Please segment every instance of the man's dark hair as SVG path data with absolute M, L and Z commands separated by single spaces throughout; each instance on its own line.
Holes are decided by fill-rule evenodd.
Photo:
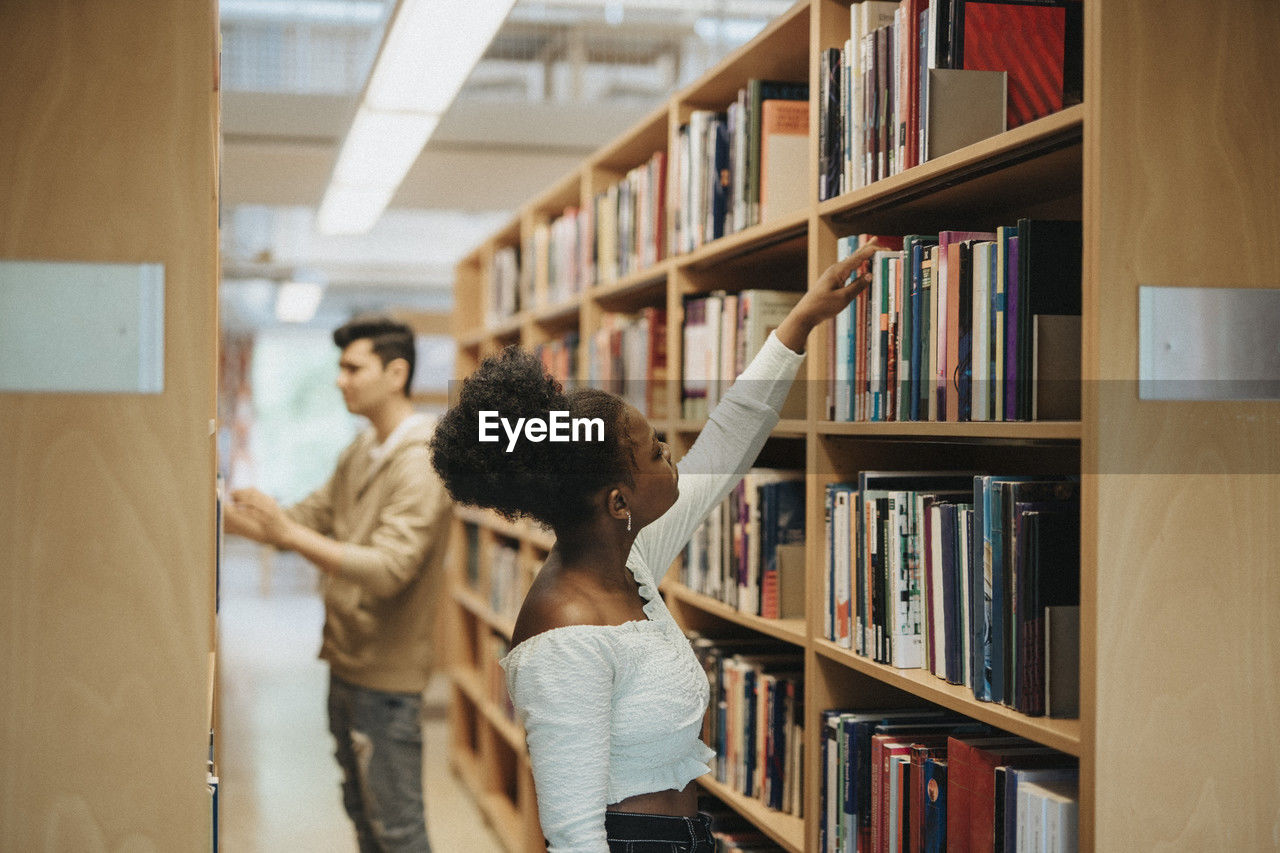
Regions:
M 394 359 L 403 359 L 407 362 L 408 370 L 403 392 L 406 397 L 410 396 L 410 392 L 416 361 L 415 336 L 409 326 L 381 317 L 355 319 L 333 331 L 333 342 L 342 350 L 355 341 L 369 338 L 374 353 L 380 358 L 384 368 Z

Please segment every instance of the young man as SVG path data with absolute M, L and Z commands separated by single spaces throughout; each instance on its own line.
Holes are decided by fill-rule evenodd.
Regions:
M 407 395 L 414 369 L 414 337 L 408 327 L 382 319 L 347 323 L 332 335 L 341 352 L 338 383 L 348 410 L 369 420 L 371 425 L 344 450 L 328 483 L 287 510 L 257 489 L 236 490 L 224 514 L 226 531 L 302 554 L 321 570 L 326 616 L 320 657 L 330 663 L 329 720 L 343 774 L 343 803 L 355 825 L 361 853 L 430 850 L 425 828 L 421 775 L 420 697 L 431 671 L 433 615 L 443 588 L 442 575 L 450 501 L 430 462 L 428 445 L 435 423 L 414 411 Z

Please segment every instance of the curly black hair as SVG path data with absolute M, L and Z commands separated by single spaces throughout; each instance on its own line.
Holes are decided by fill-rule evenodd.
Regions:
M 539 358 L 514 345 L 486 359 L 463 383 L 458 400 L 438 422 L 431 444 L 432 463 L 451 495 L 459 503 L 493 509 L 509 520 L 528 515 L 561 533 L 587 520 L 593 514 L 592 498 L 606 487 L 621 483 L 633 486 L 634 451 L 622 425 L 624 406 L 622 399 L 598 389 L 586 388 L 565 392 L 559 382 L 547 375 Z M 599 418 L 605 424 L 604 441 L 548 442 L 519 441 L 509 453 L 505 436 L 498 442 L 479 442 L 480 411 L 495 411 L 512 423 L 517 418 L 548 418 L 551 411 L 568 411 L 570 418 Z

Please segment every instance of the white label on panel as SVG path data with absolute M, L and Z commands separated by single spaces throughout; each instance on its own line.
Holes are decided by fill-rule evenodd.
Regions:
M 0 260 L 0 391 L 33 392 L 71 392 L 162 393 L 164 381 L 164 270 L 162 264 L 127 264 Z
M 1280 289 L 1164 287 L 1141 286 L 1139 296 L 1139 397 L 1150 400 L 1261 400 L 1280 399 Z

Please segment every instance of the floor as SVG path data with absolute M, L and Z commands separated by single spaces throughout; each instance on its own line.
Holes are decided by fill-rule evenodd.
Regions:
M 223 560 L 220 611 L 221 720 L 219 724 L 220 776 L 219 846 L 223 853 L 355 853 L 356 844 L 340 800 L 338 771 L 325 718 L 326 666 L 316 658 L 323 616 L 314 568 L 293 554 L 277 554 L 264 563 L 257 545 L 228 537 Z M 491 853 L 502 849 L 467 792 L 453 776 L 447 762 L 447 682 L 439 675 L 427 691 L 424 772 L 428 829 L 435 853 Z

